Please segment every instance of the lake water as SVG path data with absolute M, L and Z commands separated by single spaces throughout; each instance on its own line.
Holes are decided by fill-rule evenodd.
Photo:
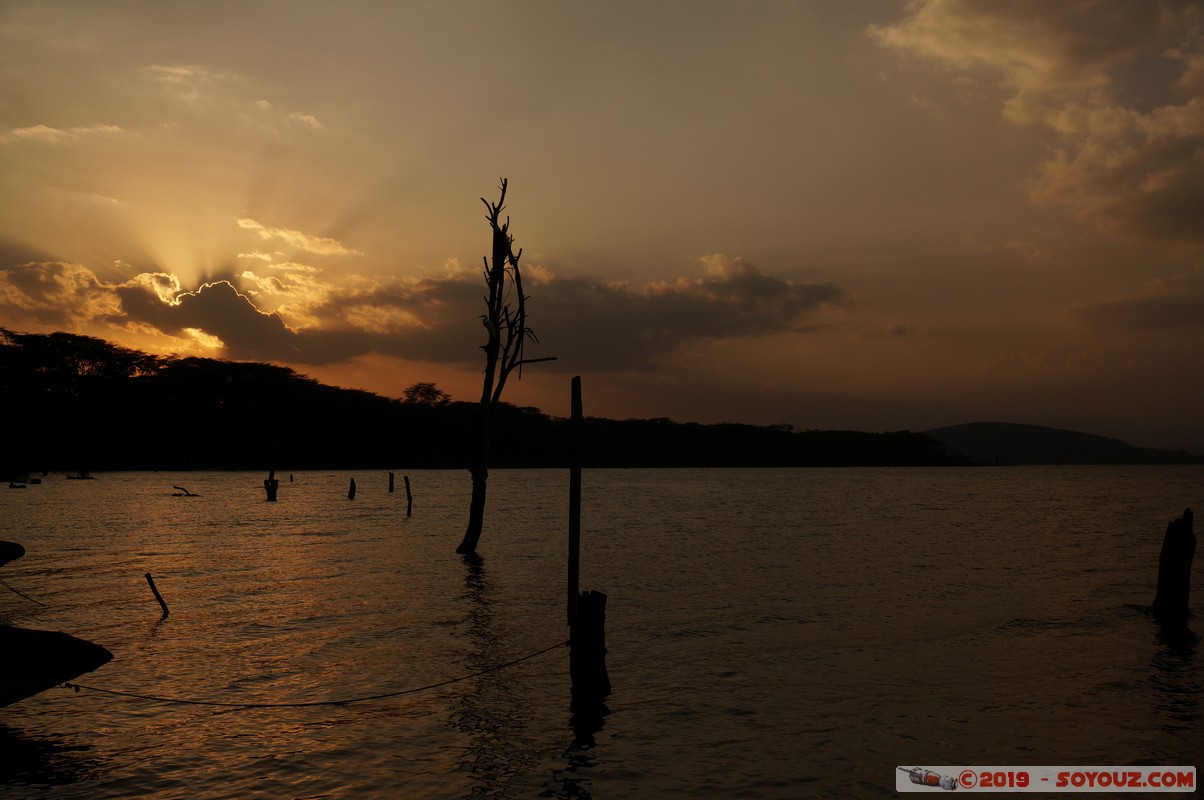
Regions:
M 895 765 L 1197 764 L 1204 753 L 1202 652 L 1195 637 L 1171 637 L 1140 609 L 1154 598 L 1159 547 L 1167 522 L 1188 506 L 1204 510 L 1204 467 L 1016 467 L 971 469 L 599 470 L 584 473 L 582 588 L 608 592 L 608 666 L 614 690 L 600 719 L 572 715 L 566 647 L 437 689 L 354 705 L 233 710 L 55 689 L 0 710 L 0 798 L 785 798 L 895 795 Z M 455 557 L 468 506 L 468 472 L 415 471 L 413 516 L 406 518 L 404 487 L 389 495 L 384 472 L 308 472 L 282 476 L 278 503 L 263 502 L 262 473 L 119 473 L 0 492 L 0 538 L 21 542 L 28 554 L 0 570 L 0 578 L 45 606 L 0 589 L 0 621 L 62 631 L 106 645 L 116 658 L 78 682 L 110 690 L 197 700 L 280 703 L 346 699 L 425 686 L 508 662 L 563 641 L 568 474 L 561 471 L 497 471 L 492 475 L 480 567 Z M 143 576 L 151 572 L 172 613 L 164 620 Z M 1197 556 L 1195 607 L 1204 593 Z M 175 483 L 201 496 L 171 497 Z M 345 498 L 351 476 L 359 495 Z

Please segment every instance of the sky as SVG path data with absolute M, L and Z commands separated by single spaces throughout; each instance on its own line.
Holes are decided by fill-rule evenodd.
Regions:
M 959 0 L 554 2 L 547 0 L 417 2 L 0 0 L 0 325 L 16 331 L 83 333 L 151 352 L 273 362 L 329 383 L 397 396 L 413 382 L 433 381 L 459 401 L 480 397 L 484 258 L 491 242 L 482 199 L 496 200 L 501 177 L 536 336 L 527 358 L 556 356 L 508 383 L 504 400 L 567 416 L 570 377 L 581 374 L 587 415 L 879 431 L 918 430 L 975 421 L 1005 421 L 1073 428 L 1155 446 L 1204 446 L 1204 4 L 1169 0 Z

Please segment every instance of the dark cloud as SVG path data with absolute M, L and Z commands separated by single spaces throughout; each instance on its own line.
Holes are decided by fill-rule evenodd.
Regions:
M 296 361 L 300 355 L 297 335 L 287 327 L 278 314 L 266 314 L 255 308 L 251 301 L 226 280 L 203 285 L 194 292 L 182 292 L 171 302 L 165 302 L 154 289 L 144 284 L 128 284 L 116 287 L 114 291 L 121 302 L 121 309 L 125 318 L 149 325 L 168 335 L 181 336 L 187 328 L 196 329 L 220 338 L 233 358 Z
M 198 328 L 219 337 L 231 351 L 253 357 L 270 354 L 275 358 L 285 360 L 296 357 L 295 334 L 286 327 L 279 315 L 260 312 L 248 299 L 226 281 L 203 285 L 197 292 L 180 294 L 175 310 L 179 321 L 186 327 Z
M 831 283 L 795 283 L 763 274 L 740 260 L 711 257 L 708 262 L 709 272 L 704 278 L 645 285 L 605 285 L 583 280 L 558 280 L 538 286 L 530 306 L 532 325 L 566 363 L 585 363 L 592 370 L 647 369 L 688 341 L 756 336 L 808 328 L 808 315 L 823 305 L 849 306 L 849 297 L 843 288 Z

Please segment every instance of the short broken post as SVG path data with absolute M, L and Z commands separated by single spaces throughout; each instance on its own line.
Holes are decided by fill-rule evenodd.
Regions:
M 570 475 L 568 573 L 567 588 L 567 613 L 570 630 L 570 674 L 573 700 L 599 702 L 610 694 L 611 686 L 606 665 L 605 620 L 606 594 L 599 591 L 579 592 L 581 485 L 581 438 L 582 418 L 581 381 L 579 376 L 572 378 L 572 391 L 570 425 Z
M 279 482 L 275 477 L 275 470 L 270 470 L 269 476 L 264 481 L 264 485 L 267 501 L 276 501 Z
M 580 594 L 577 609 L 577 618 L 570 630 L 570 673 L 573 700 L 602 700 L 612 692 L 606 664 L 605 623 L 606 594 L 599 591 L 587 591 Z
M 155 598 L 158 602 L 162 609 L 162 618 L 166 618 L 169 614 L 169 610 L 167 605 L 156 586 L 150 572 L 145 574 L 145 578 Z
M 388 473 L 388 492 L 393 494 L 395 487 L 395 476 L 394 472 L 390 471 Z
M 351 478 L 347 496 L 349 500 L 354 500 L 356 493 L 356 483 L 354 478 Z
M 1189 615 L 1190 583 L 1192 565 L 1196 546 L 1196 537 L 1193 531 L 1193 513 L 1188 507 L 1181 517 L 1170 522 L 1167 527 L 1159 557 L 1158 584 L 1153 609 L 1154 615 L 1164 622 L 1182 623 L 1186 621 Z
M 407 503 L 407 509 L 406 516 L 410 518 L 412 510 L 412 497 L 410 480 L 408 476 L 403 476 L 404 483 L 406 491 Z

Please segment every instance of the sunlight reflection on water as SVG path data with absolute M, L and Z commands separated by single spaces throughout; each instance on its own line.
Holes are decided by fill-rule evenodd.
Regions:
M 586 471 L 582 586 L 609 592 L 608 659 L 615 690 L 603 715 L 570 709 L 566 650 L 560 649 L 499 672 L 392 700 L 337 707 L 239 710 L 173 705 L 56 689 L 4 709 L 0 722 L 0 797 L 547 797 L 791 797 L 893 794 L 896 763 L 1189 763 L 1201 752 L 1200 657 L 1196 640 L 1170 639 L 1132 605 L 1151 601 L 1162 528 L 1187 505 L 1204 506 L 1204 469 L 1094 468 Z M 562 641 L 567 475 L 556 471 L 494 472 L 479 568 L 453 556 L 468 505 L 466 472 L 414 472 L 415 514 L 405 518 L 405 491 L 387 494 L 384 474 L 320 472 L 283 475 L 278 503 L 263 503 L 262 475 L 247 473 L 117 473 L 82 482 L 50 476 L 41 487 L 0 495 L 0 537 L 25 544 L 27 556 L 4 567 L 4 579 L 47 605 L 41 608 L 6 592 L 0 598 L 0 617 L 18 625 L 63 630 L 107 645 L 116 659 L 79 682 L 116 690 L 195 699 L 284 702 L 343 699 L 421 686 L 495 665 Z M 142 576 L 151 571 L 172 612 L 163 620 Z M 354 502 L 345 497 L 352 474 L 360 489 Z M 175 483 L 201 497 L 171 497 Z

